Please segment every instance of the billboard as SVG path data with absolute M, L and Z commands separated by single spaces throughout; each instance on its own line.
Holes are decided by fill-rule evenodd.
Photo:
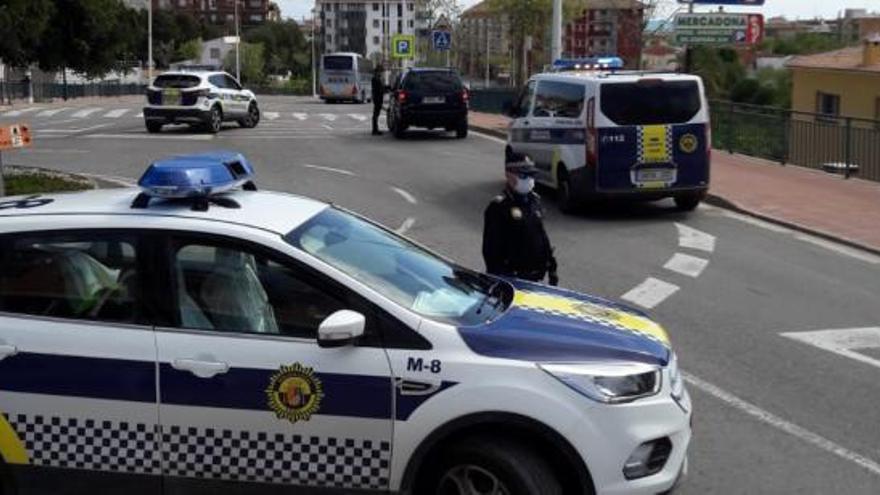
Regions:
M 722 44 L 745 45 L 756 45 L 763 41 L 764 31 L 764 20 L 762 14 L 730 13 L 689 13 L 676 15 L 674 25 L 676 42 L 680 44 Z

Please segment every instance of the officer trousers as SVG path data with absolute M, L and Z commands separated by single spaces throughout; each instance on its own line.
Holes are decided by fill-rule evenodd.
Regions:
M 380 100 L 378 103 L 374 101 L 372 119 L 372 132 L 374 133 L 379 132 L 378 121 L 380 115 L 382 110 L 382 103 Z

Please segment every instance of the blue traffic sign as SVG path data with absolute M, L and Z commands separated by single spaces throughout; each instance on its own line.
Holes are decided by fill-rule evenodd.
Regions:
M 760 6 L 765 4 L 765 0 L 678 0 L 678 3 L 684 4 L 705 5 L 728 5 L 751 6 Z
M 451 38 L 451 33 L 448 31 L 439 31 L 433 31 L 432 34 L 433 46 L 435 50 L 440 51 L 445 51 L 450 49 L 452 41 Z

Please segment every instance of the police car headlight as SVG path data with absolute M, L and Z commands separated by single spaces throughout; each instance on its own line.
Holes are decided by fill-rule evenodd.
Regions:
M 678 400 L 682 399 L 684 392 L 684 385 L 683 378 L 681 374 L 675 354 L 673 353 L 668 365 L 668 369 L 671 393 L 672 397 Z
M 552 363 L 538 365 L 541 369 L 571 388 L 585 396 L 600 403 L 611 404 L 620 404 L 657 394 L 660 390 L 661 378 L 660 369 L 654 366 L 639 363 L 601 364 L 570 364 Z

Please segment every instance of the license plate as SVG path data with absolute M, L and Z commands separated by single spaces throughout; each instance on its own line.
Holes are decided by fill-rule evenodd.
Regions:
M 445 103 L 445 97 L 424 97 L 423 102 L 427 104 L 434 104 Z
M 635 185 L 641 188 L 660 188 L 667 187 L 676 181 L 677 175 L 675 169 L 645 169 L 635 171 L 632 178 Z
M 162 105 L 181 105 L 181 93 L 179 89 L 167 89 L 162 91 Z

